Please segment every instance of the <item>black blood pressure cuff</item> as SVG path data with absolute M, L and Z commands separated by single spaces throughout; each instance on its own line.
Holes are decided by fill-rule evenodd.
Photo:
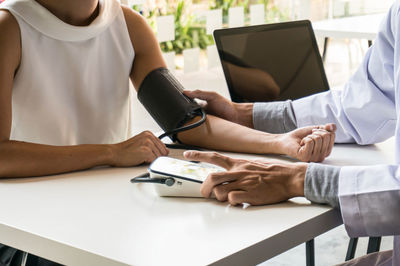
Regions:
M 168 69 L 164 68 L 158 68 L 147 75 L 143 81 L 138 91 L 138 98 L 153 118 L 172 140 L 176 142 L 176 131 L 195 117 L 203 114 L 203 112 L 201 107 L 193 100 L 183 94 L 184 87 L 175 79 Z M 171 135 L 167 133 L 171 131 Z

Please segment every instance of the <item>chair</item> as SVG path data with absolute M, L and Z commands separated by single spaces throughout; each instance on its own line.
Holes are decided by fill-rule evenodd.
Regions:
M 370 237 L 369 240 L 368 244 L 367 253 L 368 254 L 379 251 L 381 242 L 381 237 Z M 351 238 L 349 242 L 348 249 L 346 254 L 345 261 L 347 261 L 353 259 L 355 254 L 356 248 L 357 248 L 358 238 Z

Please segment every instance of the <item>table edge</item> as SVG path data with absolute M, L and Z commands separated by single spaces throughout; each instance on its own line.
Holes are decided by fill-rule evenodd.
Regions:
M 263 240 L 253 245 L 243 249 L 209 265 L 216 265 L 220 266 L 227 265 L 255 265 L 263 262 L 292 248 L 312 239 L 334 228 L 343 224 L 340 210 L 331 208 L 331 209 L 309 220 L 295 226 L 285 231 Z M 267 246 L 271 241 L 275 244 L 272 246 Z

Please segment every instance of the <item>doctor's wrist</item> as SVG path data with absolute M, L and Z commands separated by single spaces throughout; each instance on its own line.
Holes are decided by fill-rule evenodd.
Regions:
M 287 187 L 290 198 L 297 197 L 303 197 L 304 195 L 304 186 L 306 175 L 307 169 L 309 164 L 307 163 L 294 163 L 291 165 L 292 169 L 292 173 L 288 180 L 288 182 Z

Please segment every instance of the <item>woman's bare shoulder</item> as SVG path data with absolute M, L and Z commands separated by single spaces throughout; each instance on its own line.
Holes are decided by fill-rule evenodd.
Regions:
M 0 32 L 1 36 L 3 33 L 12 33 L 12 32 L 20 34 L 19 33 L 19 26 L 17 21 L 13 15 L 8 11 L 4 9 L 0 9 Z
M 127 6 L 121 5 L 125 18 L 128 30 L 132 43 L 135 48 L 135 52 L 146 51 L 151 48 L 157 44 L 158 45 L 155 35 L 144 17 L 140 14 Z
M 137 30 L 143 30 L 146 28 L 147 24 L 147 23 L 144 17 L 136 11 L 132 9 L 125 5 L 121 5 L 124 15 L 128 28 L 128 30 L 134 29 Z
M 0 9 L 0 46 L 4 49 L 8 47 L 9 48 L 13 47 L 15 49 L 20 48 L 21 39 L 20 34 L 20 30 L 19 25 L 16 19 L 15 18 L 9 11 Z
M 4 69 L 4 64 L 11 68 L 16 69 L 19 64 L 20 60 L 21 52 L 21 40 L 19 24 L 15 18 L 11 13 L 6 10 L 0 10 L 0 63 L 2 66 L 3 71 Z

